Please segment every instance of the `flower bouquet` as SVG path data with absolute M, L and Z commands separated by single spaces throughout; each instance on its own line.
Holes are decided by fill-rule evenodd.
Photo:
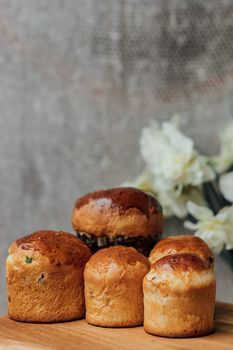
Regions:
M 170 217 L 174 216 L 184 220 L 184 226 L 194 232 L 194 235 L 201 237 L 210 247 L 216 254 L 233 249 L 233 173 L 232 169 L 233 161 L 233 122 L 220 134 L 220 150 L 218 155 L 214 155 L 210 157 L 201 154 L 194 146 L 193 141 L 182 133 L 179 128 L 179 124 L 180 120 L 179 116 L 174 116 L 170 121 L 166 121 L 162 123 L 153 122 L 142 130 L 140 141 L 140 153 L 145 163 L 145 167 L 143 171 L 130 185 L 152 193 L 159 199 L 163 206 L 165 217 Z

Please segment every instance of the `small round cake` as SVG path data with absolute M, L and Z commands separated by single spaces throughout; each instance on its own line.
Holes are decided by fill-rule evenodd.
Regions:
M 180 235 L 176 236 L 171 236 L 167 238 L 160 240 L 155 246 L 150 253 L 149 258 L 150 263 L 152 264 L 163 257 L 169 255 L 181 253 L 188 253 L 195 254 L 203 258 L 211 263 L 215 262 L 214 261 L 214 256 L 212 252 L 206 243 L 200 238 L 195 236 L 189 235 Z
M 8 311 L 9 317 L 15 320 L 30 322 L 52 322 L 65 321 L 82 318 L 85 314 L 83 271 L 86 263 L 91 256 L 90 250 L 83 242 L 73 235 L 65 232 L 49 231 L 39 231 L 13 242 L 9 249 L 9 254 L 6 261 L 6 269 L 8 296 Z
M 138 189 L 124 187 L 98 191 L 85 195 L 77 200 L 73 211 L 72 222 L 73 227 L 77 233 L 78 237 L 84 241 L 91 249 L 94 252 L 101 248 L 117 245 L 132 246 L 140 252 L 147 256 L 156 242 L 160 239 L 163 229 L 163 219 L 162 208 L 159 202 L 152 196 Z
M 196 255 L 183 253 L 166 256 L 157 261 L 151 266 L 151 270 L 144 278 L 143 284 L 144 296 L 144 327 L 145 331 L 151 334 L 167 337 L 192 337 L 204 335 L 213 331 L 214 327 L 214 314 L 215 302 L 216 284 L 214 272 L 210 262 Z
M 84 276 L 85 289 L 86 317 L 87 322 L 93 325 L 105 327 L 128 327 L 143 325 L 143 295 L 142 284 L 143 278 L 149 270 L 149 263 L 146 257 L 139 253 L 133 248 L 121 246 L 116 246 L 100 250 L 94 254 L 85 267 Z

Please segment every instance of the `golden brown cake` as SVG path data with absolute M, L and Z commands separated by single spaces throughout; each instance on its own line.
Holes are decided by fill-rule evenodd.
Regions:
M 156 335 L 167 337 L 193 337 L 207 334 L 213 331 L 214 327 L 214 314 L 215 302 L 216 284 L 214 272 L 211 264 L 206 260 L 196 255 L 192 254 L 183 253 L 166 256 L 157 261 L 151 266 L 151 270 L 144 278 L 143 284 L 144 298 L 144 327 L 146 332 Z
M 150 251 L 161 236 L 163 229 L 163 219 L 162 208 L 159 202 L 152 196 L 140 190 L 133 188 L 128 188 L 124 187 L 98 191 L 85 195 L 77 200 L 73 211 L 72 222 L 73 227 L 77 233 L 78 237 L 84 241 L 90 247 L 92 251 L 96 251 L 101 248 L 116 245 L 120 245 L 133 246 L 140 252 L 148 256 Z
M 143 300 L 142 281 L 144 276 L 149 270 L 149 263 L 146 257 L 137 252 L 134 248 L 119 246 L 101 249 L 91 257 L 85 268 L 84 276 L 86 309 L 86 319 L 88 323 L 99 326 L 108 327 L 128 327 L 142 325 L 143 321 Z
M 21 321 L 32 322 L 52 322 L 65 321 L 84 317 L 85 311 L 83 274 L 84 268 L 91 255 L 89 248 L 83 242 L 73 235 L 65 232 L 49 231 L 39 231 L 13 242 L 9 249 L 9 253 L 6 263 L 6 270 L 8 294 L 8 313 L 10 318 Z
M 150 253 L 149 258 L 150 263 L 152 264 L 163 257 L 168 255 L 180 253 L 188 253 L 195 254 L 205 259 L 211 263 L 215 262 L 214 261 L 214 256 L 212 252 L 206 243 L 200 238 L 195 236 L 189 235 L 180 235 L 176 236 L 171 236 L 167 238 L 163 239 L 158 242 Z

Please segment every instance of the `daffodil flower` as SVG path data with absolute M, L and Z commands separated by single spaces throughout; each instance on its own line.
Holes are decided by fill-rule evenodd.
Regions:
M 182 188 L 188 185 L 199 186 L 204 182 L 210 181 L 215 178 L 215 174 L 212 168 L 208 164 L 208 158 L 200 155 L 194 147 L 193 141 L 181 133 L 178 129 L 174 121 L 163 122 L 161 127 L 155 122 L 151 124 L 151 126 L 143 129 L 140 141 L 140 146 L 141 154 L 145 162 L 147 167 L 151 172 L 153 174 L 156 188 L 158 188 L 162 191 L 172 190 L 177 187 Z
M 224 248 L 228 250 L 233 249 L 233 206 L 226 207 L 220 210 L 216 216 L 209 208 L 203 206 L 199 206 L 192 202 L 187 202 L 187 211 L 198 221 L 195 223 L 187 221 L 184 224 L 185 227 L 191 230 L 195 231 L 195 235 L 203 239 L 216 254 L 219 254 Z
M 209 159 L 199 154 L 195 148 L 192 140 L 184 135 L 178 128 L 177 123 L 179 116 L 174 116 L 171 121 L 165 121 L 160 126 L 157 122 L 153 122 L 150 126 L 143 129 L 140 141 L 140 150 L 146 166 L 146 170 L 130 184 L 146 191 L 152 192 L 160 201 L 164 209 L 165 216 L 169 217 L 174 215 L 180 218 L 184 218 L 187 214 L 187 210 L 186 205 L 187 201 L 193 201 L 199 204 L 205 204 L 202 191 L 202 183 L 215 179 L 215 173 L 208 163 Z

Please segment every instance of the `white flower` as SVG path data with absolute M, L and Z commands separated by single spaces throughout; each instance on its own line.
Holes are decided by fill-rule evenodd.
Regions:
M 170 217 L 174 215 L 180 218 L 184 218 L 188 214 L 186 205 L 188 201 L 192 201 L 198 204 L 202 205 L 206 205 L 201 189 L 197 187 L 188 186 L 180 192 L 180 188 L 173 191 L 161 191 L 161 189 L 156 187 L 157 182 L 154 177 L 152 173 L 147 169 L 137 177 L 134 181 L 125 183 L 122 185 L 127 186 L 135 187 L 152 194 L 159 200 L 163 207 L 163 212 L 166 217 Z
M 186 217 L 188 213 L 187 208 L 187 203 L 188 201 L 192 201 L 200 205 L 205 205 L 206 203 L 204 199 L 203 194 L 200 188 L 196 187 L 190 187 L 192 186 L 185 188 L 185 190 L 180 193 L 173 191 L 175 192 L 163 192 L 159 191 L 157 195 L 158 198 L 162 205 L 164 209 L 164 214 L 166 217 L 170 217 L 174 215 L 179 218 L 184 218 Z
M 229 172 L 229 173 L 224 174 L 220 176 L 219 183 L 220 189 L 225 199 L 233 203 L 233 172 Z
M 181 133 L 177 126 L 176 120 L 179 118 L 176 116 L 169 122 L 163 122 L 161 126 L 154 121 L 150 126 L 143 129 L 140 141 L 140 148 L 142 156 L 146 164 L 147 171 L 136 180 L 135 185 L 142 189 L 149 188 L 149 191 L 154 193 L 161 203 L 164 209 L 165 216 L 170 216 L 174 215 L 180 218 L 184 218 L 187 214 L 186 202 L 190 200 L 200 204 L 205 204 L 202 193 L 201 186 L 204 182 L 213 180 L 216 176 L 213 170 L 208 164 L 208 159 L 197 152 L 194 147 L 193 141 Z
M 203 239 L 215 253 L 219 254 L 223 249 L 233 249 L 233 206 L 223 208 L 216 216 L 211 210 L 206 207 L 197 206 L 197 205 L 191 202 L 188 202 L 187 207 L 188 211 L 192 216 L 198 220 L 196 223 L 189 222 L 185 222 L 185 227 L 192 230 L 195 230 L 195 235 Z
M 233 122 L 225 128 L 220 136 L 220 154 L 212 158 L 212 162 L 214 167 L 218 173 L 222 173 L 230 168 L 233 163 Z
M 143 129 L 140 143 L 142 156 L 148 168 L 154 176 L 155 187 L 162 191 L 173 191 L 178 188 L 182 193 L 182 188 L 188 185 L 199 186 L 204 182 L 209 181 L 214 179 L 215 175 L 211 167 L 207 164 L 208 160 L 206 157 L 199 155 L 197 151 L 194 148 L 193 141 L 182 134 L 178 129 L 174 121 L 169 122 L 163 122 L 160 128 L 157 122 L 152 123 L 151 126 Z
M 156 192 L 154 188 L 153 187 L 153 177 L 151 173 L 147 170 L 146 170 L 140 174 L 134 181 L 124 183 L 123 186 L 132 187 L 138 188 L 146 192 L 147 192 L 155 193 Z

